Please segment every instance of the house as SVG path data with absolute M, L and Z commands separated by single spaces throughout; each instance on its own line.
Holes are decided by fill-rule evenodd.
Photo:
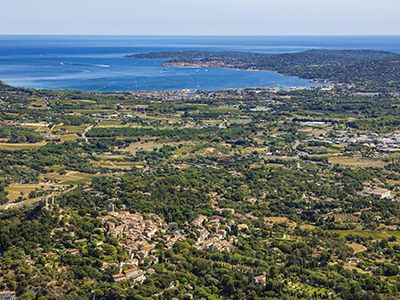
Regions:
M 215 219 L 210 220 L 207 225 L 207 228 L 211 230 L 218 230 L 221 224 L 220 220 L 217 218 L 213 218 Z
M 262 274 L 254 277 L 254 279 L 255 283 L 259 285 L 266 284 L 266 274 L 264 273 Z
M 214 237 L 210 239 L 205 241 L 200 247 L 202 249 L 207 249 L 213 251 L 225 251 L 229 252 L 232 248 L 232 246 L 228 241 L 224 240 L 219 240 L 218 238 Z
M 215 236 L 219 239 L 221 240 L 226 238 L 227 236 L 227 232 L 224 230 L 218 230 L 220 231 L 216 232 Z
M 201 227 L 203 225 L 204 221 L 207 221 L 207 217 L 203 215 L 199 215 L 196 219 L 192 221 L 192 225 L 196 227 Z
M 121 263 L 121 265 L 122 267 L 127 266 L 129 268 L 130 268 L 138 267 L 139 263 L 139 260 L 136 258 L 131 258 L 129 259 L 123 263 Z
M 113 278 L 114 282 L 119 282 L 126 281 L 127 279 L 127 277 L 123 274 L 119 273 L 121 274 L 117 274 L 113 275 Z
M 146 279 L 145 274 L 146 273 L 142 270 L 137 268 L 133 268 L 126 270 L 124 273 L 126 277 L 127 278 L 135 282 L 142 282 Z
M 196 229 L 195 233 L 198 239 L 198 243 L 199 241 L 200 243 L 204 241 L 208 238 L 209 234 L 209 233 L 206 229 L 202 228 L 204 229 Z
M 132 267 L 132 268 L 126 270 L 121 273 L 113 275 L 114 282 L 121 282 L 129 280 L 131 280 L 135 282 L 142 282 L 146 279 L 144 271 L 136 267 Z
M 157 264 L 159 262 L 159 258 L 157 256 L 151 255 L 153 256 L 149 256 L 149 263 L 150 265 L 155 264 Z
M 249 228 L 247 224 L 240 224 L 237 226 L 239 231 L 247 231 Z
M 128 269 L 124 271 L 125 276 L 129 279 L 135 278 L 139 276 L 143 271 L 136 267 L 134 267 L 129 269 Z
M 74 249 L 67 249 L 66 252 L 71 255 L 77 255 L 81 252 L 80 251 L 79 249 L 72 248 Z

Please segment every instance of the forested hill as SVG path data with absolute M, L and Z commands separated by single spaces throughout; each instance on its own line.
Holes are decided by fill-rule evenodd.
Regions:
M 304 78 L 318 80 L 327 80 L 335 82 L 350 83 L 357 83 L 369 81 L 381 82 L 394 81 L 400 81 L 400 55 L 390 52 L 370 50 L 309 50 L 303 52 L 295 53 L 273 54 L 268 54 L 248 52 L 218 52 L 196 51 L 170 52 L 157 52 L 129 55 L 126 57 L 153 59 L 169 59 L 165 64 L 175 66 L 214 67 L 225 67 L 245 69 L 266 70 L 276 71 L 286 75 L 298 76 Z

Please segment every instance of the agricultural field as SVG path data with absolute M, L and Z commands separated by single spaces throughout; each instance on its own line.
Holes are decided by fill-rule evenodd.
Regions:
M 89 126 L 88 124 L 76 125 L 64 125 L 58 124 L 53 128 L 52 133 L 56 134 L 59 133 L 69 133 L 82 134 L 87 127 Z
M 374 159 L 364 158 L 342 157 L 331 157 L 330 159 L 329 157 L 329 162 L 334 165 L 337 164 L 341 166 L 343 166 L 353 168 L 383 168 L 386 164 L 386 162 L 380 160 Z
M 370 238 L 380 240 L 384 239 L 388 239 L 390 236 L 394 236 L 398 238 L 400 238 L 400 231 L 393 231 L 373 230 L 363 230 L 358 229 L 354 230 L 331 230 L 328 232 L 332 233 L 337 234 L 342 237 L 346 237 L 350 235 L 359 236 L 365 238 Z
M 61 142 L 71 142 L 75 141 L 80 138 L 80 136 L 76 134 L 72 133 L 68 134 L 64 134 L 56 135 L 56 137 L 60 139 Z
M 74 171 L 65 171 L 61 173 L 62 174 L 56 172 L 48 173 L 41 175 L 40 177 L 43 181 L 64 185 L 70 185 L 87 184 L 91 182 L 91 179 L 96 175 L 92 174 L 85 173 Z
M 8 194 L 6 199 L 10 202 L 14 202 L 16 200 L 20 197 L 25 198 L 33 191 L 38 190 L 43 188 L 40 184 L 13 184 L 5 188 L 5 190 Z
M 353 248 L 354 253 L 359 253 L 364 252 L 368 250 L 365 246 L 362 245 L 357 243 L 351 243 L 346 245 L 351 248 L 352 250 Z
M 131 154 L 135 154 L 139 151 L 148 151 L 157 150 L 162 147 L 168 145 L 168 143 L 155 141 L 154 140 L 150 140 L 148 141 L 142 141 L 133 143 L 128 146 L 124 148 L 118 149 L 118 151 L 123 152 L 127 152 Z
M 47 143 L 43 141 L 44 142 L 32 143 L 0 143 L 0 150 L 15 151 L 21 150 L 25 150 L 36 149 L 45 146 Z

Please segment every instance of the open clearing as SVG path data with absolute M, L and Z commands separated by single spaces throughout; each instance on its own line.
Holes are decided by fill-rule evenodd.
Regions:
M 178 154 L 181 152 L 185 152 L 190 150 L 189 148 L 185 148 L 185 146 L 189 146 L 190 142 L 184 142 L 180 143 L 174 142 L 168 142 L 148 141 L 141 141 L 143 142 L 138 142 L 130 144 L 127 148 L 117 149 L 117 151 L 122 152 L 128 152 L 132 154 L 136 154 L 139 151 L 151 151 L 154 149 L 159 149 L 163 147 L 164 146 L 170 146 L 180 148 L 176 150 L 176 154 Z M 182 151 L 179 150 L 182 149 Z
M 105 154 L 96 154 L 95 156 L 100 159 L 103 160 L 120 160 L 125 158 L 125 156 L 121 154 L 103 153 Z
M 53 190 L 57 190 L 64 187 L 65 186 L 60 185 L 52 184 L 41 182 L 42 183 L 28 184 L 12 184 L 4 189 L 8 192 L 7 198 L 9 202 L 13 202 L 19 198 L 21 195 L 23 198 L 27 198 L 29 194 L 33 191 L 38 190 L 36 191 Z
M 58 138 L 63 142 L 75 141 L 80 138 L 78 135 L 74 134 L 65 134 L 61 135 L 57 135 Z
M 356 235 L 368 238 L 378 239 L 377 240 L 387 239 L 391 236 L 395 236 L 400 239 L 400 231 L 388 231 L 368 230 L 327 230 L 326 232 L 339 234 L 340 236 L 345 238 L 346 236 L 351 235 Z
M 270 148 L 268 147 L 244 147 L 240 149 L 242 154 L 250 154 L 254 152 L 260 153 L 262 154 L 266 153 L 270 151 Z
M 23 150 L 36 149 L 44 146 L 48 143 L 43 141 L 44 142 L 32 143 L 0 143 L 0 150 L 6 150 L 10 151 Z
M 53 129 L 53 133 L 63 132 L 72 134 L 73 133 L 78 134 L 82 134 L 84 131 L 89 125 L 90 124 L 85 124 L 77 126 L 73 125 L 67 125 L 57 124 Z
M 344 268 L 348 270 L 353 271 L 353 270 L 361 274 L 367 274 L 371 272 L 369 272 L 364 270 L 358 267 L 348 263 L 345 263 L 344 266 Z
M 1 205 L 0 204 L 0 209 L 14 209 L 19 208 L 37 203 L 44 200 L 44 196 L 40 196 L 42 197 L 31 198 L 24 200 L 20 202 L 11 202 Z M 55 184 L 53 185 L 45 183 L 44 185 L 46 186 L 47 190 L 51 188 L 51 194 L 46 195 L 49 196 L 57 196 L 61 194 L 67 193 L 71 191 L 77 187 L 75 186 L 68 188 L 68 186 L 62 185 L 57 185 Z
M 117 120 L 106 120 L 102 121 L 96 125 L 96 128 L 112 128 L 116 127 L 118 128 L 125 127 L 129 127 L 129 125 L 125 125 L 121 124 L 121 122 Z
M 136 166 L 142 164 L 139 162 L 119 161 L 107 160 L 99 160 L 101 161 L 97 161 L 93 162 L 94 165 L 98 167 L 105 168 L 113 170 L 129 170 Z
M 300 228 L 304 230 L 314 230 L 316 227 L 314 225 L 308 224 L 304 224 L 300 225 Z
M 356 243 L 351 243 L 349 244 L 345 244 L 349 247 L 354 250 L 354 253 L 359 253 L 367 251 L 367 248 L 364 246 L 360 244 Z
M 39 122 L 37 123 L 21 123 L 21 126 L 25 128 L 32 129 L 33 129 L 40 132 L 41 131 L 45 132 L 49 131 L 49 128 L 50 124 L 45 122 Z
M 139 151 L 151 151 L 154 149 L 158 149 L 165 145 L 169 144 L 167 143 L 158 143 L 154 141 L 145 141 L 141 142 L 138 142 L 130 144 L 129 146 L 125 148 L 119 149 L 116 151 L 124 152 L 128 152 L 132 154 L 136 154 Z
M 4 189 L 6 190 L 4 191 L 8 192 L 8 193 L 7 197 L 8 201 L 12 202 L 18 199 L 19 195 L 25 198 L 29 195 L 29 193 L 37 189 L 41 189 L 41 185 L 39 184 L 12 184 Z
M 84 173 L 75 171 L 69 171 L 64 174 L 60 174 L 55 172 L 41 175 L 42 179 L 52 182 L 55 182 L 60 184 L 69 185 L 84 184 L 88 184 L 91 182 L 92 178 L 96 176 L 95 174 Z
M 387 164 L 383 161 L 375 159 L 363 158 L 341 157 L 332 157 L 329 159 L 329 163 L 333 165 L 337 164 L 343 166 L 353 168 L 382 168 Z
M 45 100 L 38 97 L 32 97 L 32 98 L 28 106 L 29 108 L 34 109 L 44 109 L 48 106 L 47 105 Z
M 275 224 L 288 224 L 289 227 L 293 229 L 294 228 L 298 225 L 294 222 L 290 220 L 286 217 L 265 217 L 264 220 L 267 224 L 268 225 L 272 226 Z

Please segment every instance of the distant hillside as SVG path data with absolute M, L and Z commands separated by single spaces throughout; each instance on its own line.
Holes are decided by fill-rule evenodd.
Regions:
M 390 81 L 400 81 L 400 55 L 391 52 L 368 50 L 311 50 L 298 53 L 270 54 L 247 52 L 217 52 L 195 51 L 171 52 L 156 52 L 140 54 L 128 55 L 130 57 L 148 59 L 169 59 L 165 64 L 174 66 L 215 67 L 228 67 L 232 68 L 266 70 L 276 71 L 283 74 L 297 76 L 304 78 L 318 80 L 326 80 L 345 83 L 373 81 L 379 82 Z
M 330 76 L 339 82 L 360 82 L 371 81 L 380 83 L 391 82 L 400 82 L 400 55 L 394 57 L 382 60 L 374 60 L 365 62 L 361 62 L 350 65 L 345 66 L 333 72 Z

